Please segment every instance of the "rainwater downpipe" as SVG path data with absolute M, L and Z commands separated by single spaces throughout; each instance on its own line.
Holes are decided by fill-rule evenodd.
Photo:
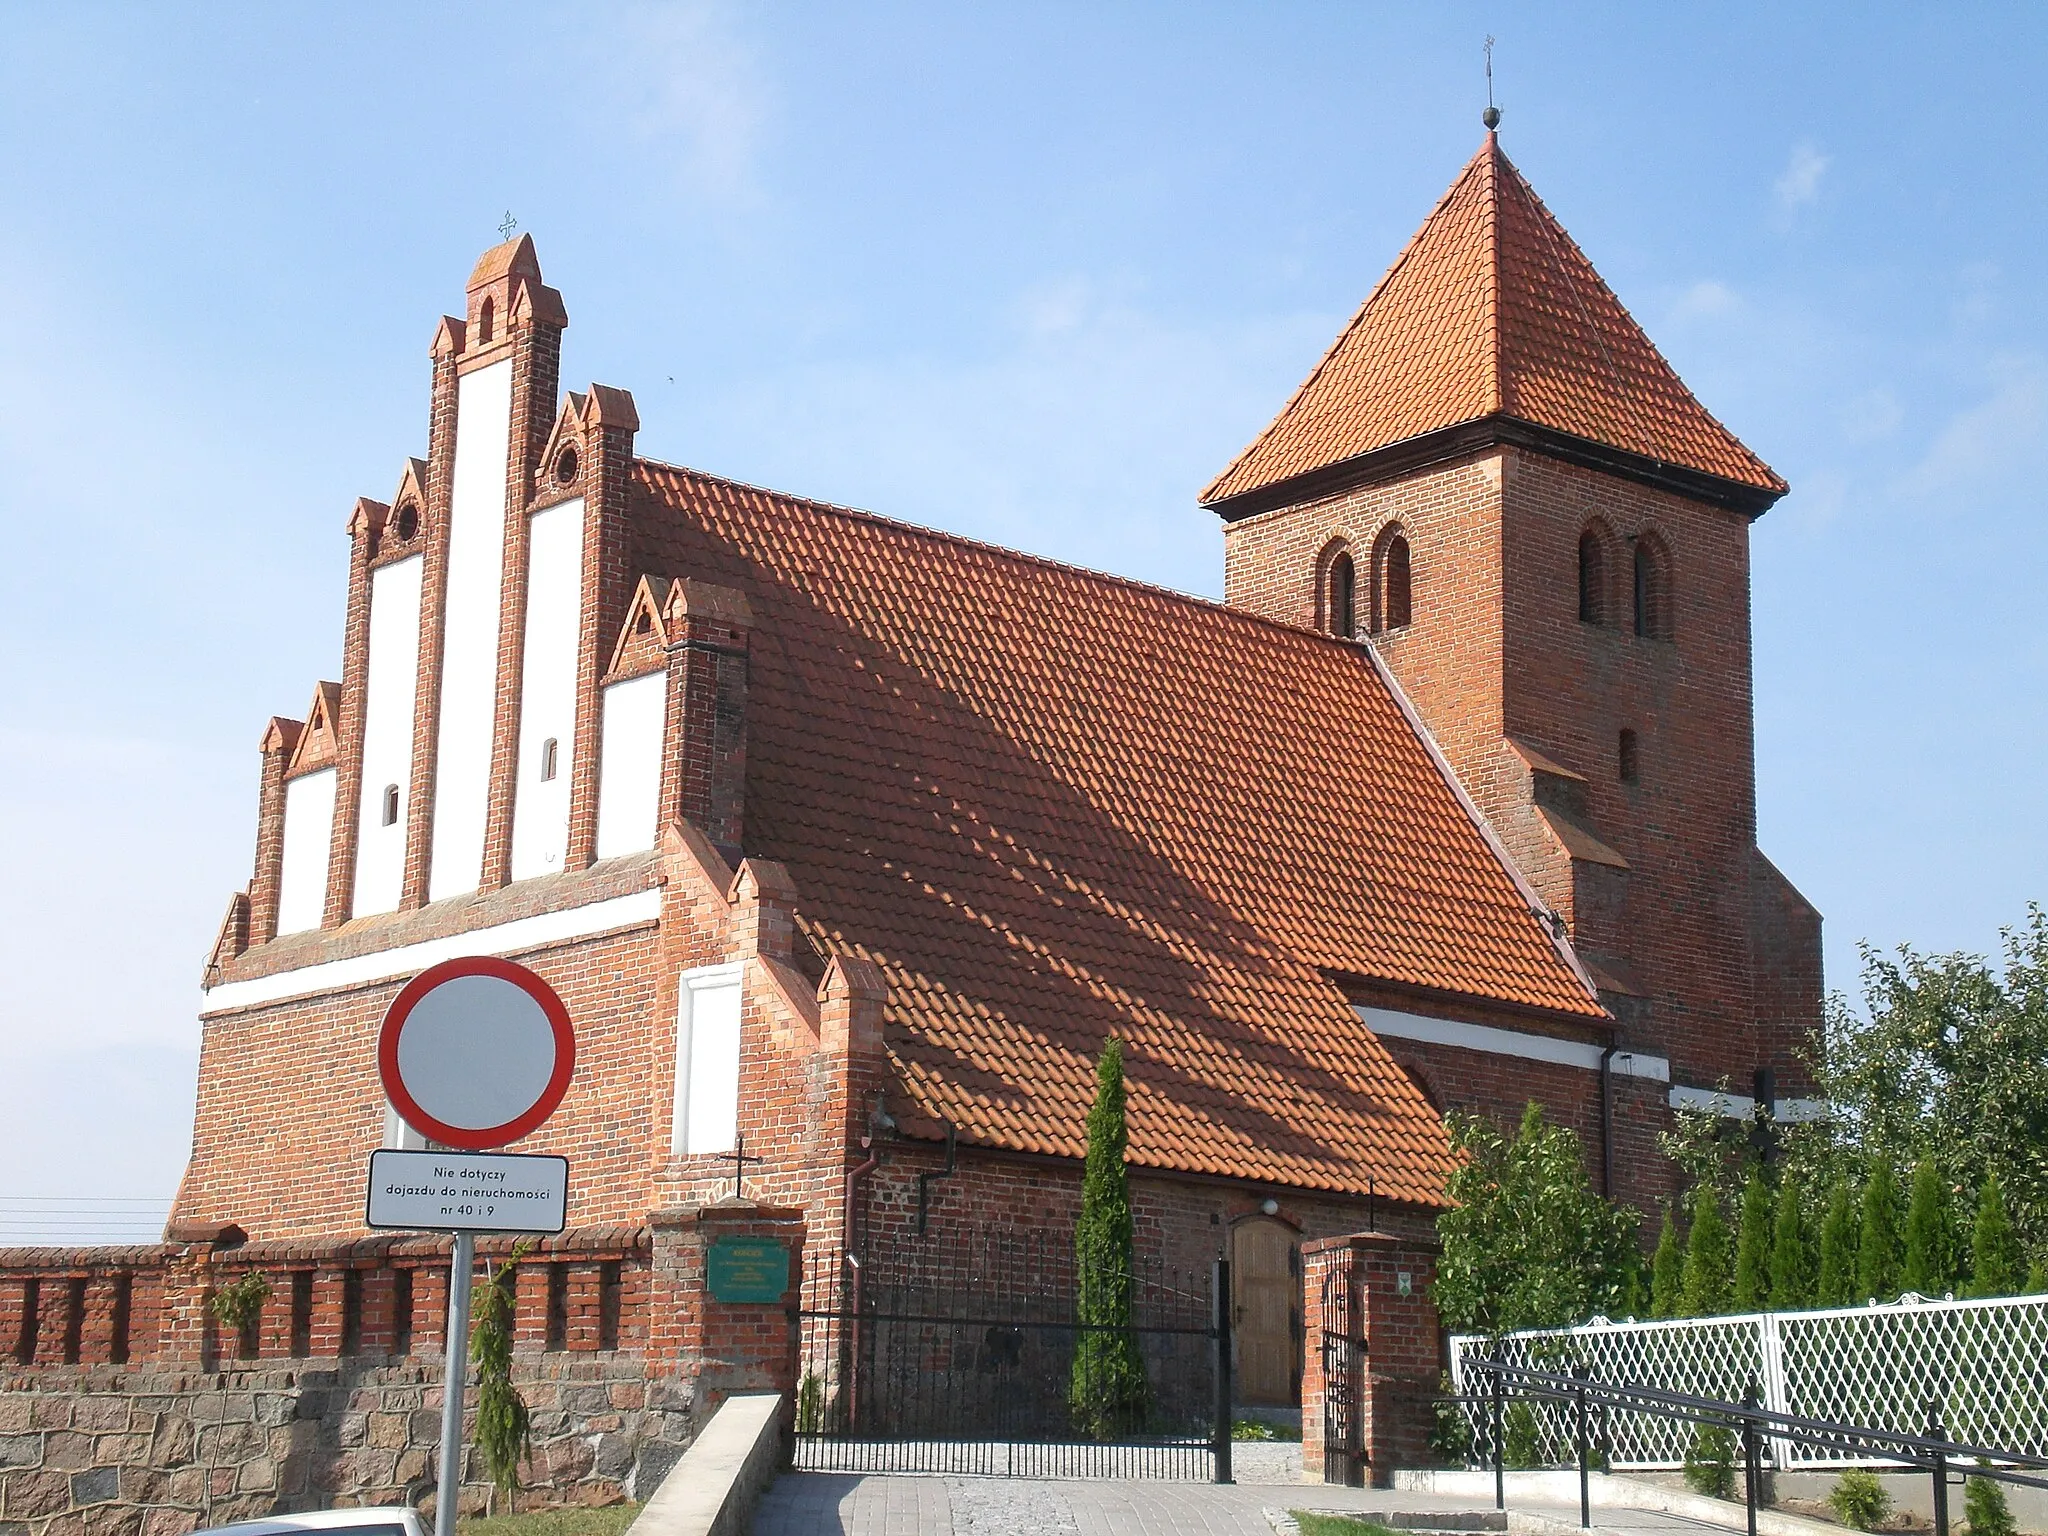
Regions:
M 1618 1047 L 1611 1044 L 1603 1051 L 1600 1061 L 1600 1112 L 1602 1163 L 1602 1195 L 1611 1201 L 1614 1196 L 1613 1058 L 1620 1052 Z
M 929 1201 L 929 1187 L 932 1182 L 954 1176 L 955 1172 L 956 1126 L 949 1120 L 942 1120 L 946 1133 L 946 1156 L 943 1168 L 936 1172 L 923 1172 L 918 1175 L 919 1193 L 917 1231 L 920 1236 L 927 1233 Z

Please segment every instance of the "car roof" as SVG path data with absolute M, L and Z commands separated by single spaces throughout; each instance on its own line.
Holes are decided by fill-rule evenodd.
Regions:
M 211 1528 L 198 1532 L 194 1536 L 212 1536 L 216 1533 L 231 1533 L 235 1536 L 288 1536 L 291 1532 L 370 1526 L 408 1526 L 408 1516 L 416 1517 L 416 1513 L 407 1505 L 341 1508 L 272 1515 Z

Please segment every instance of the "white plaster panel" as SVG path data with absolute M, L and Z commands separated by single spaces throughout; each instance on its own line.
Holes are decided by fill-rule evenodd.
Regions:
M 729 1152 L 736 1142 L 740 1062 L 740 1025 L 743 968 L 724 964 L 683 973 L 679 980 L 675 1088 L 671 1134 L 671 1153 Z
M 402 976 L 410 976 L 442 960 L 471 955 L 507 955 L 656 922 L 660 916 L 662 891 L 650 889 L 455 934 L 217 986 L 203 992 L 202 1013 L 207 1016 L 299 997 L 339 992 Z
M 558 872 L 563 866 L 568 833 L 581 605 L 584 502 L 579 498 L 536 513 L 530 520 L 529 563 L 522 662 L 521 713 L 510 873 L 514 880 Z M 552 777 L 546 777 L 548 740 L 556 742 Z
M 285 806 L 277 930 L 280 935 L 318 928 L 323 919 L 329 871 L 337 771 L 331 768 L 293 778 L 285 786 Z
M 413 752 L 423 557 L 415 556 L 374 571 L 371 576 L 360 795 L 352 915 L 361 916 L 398 910 L 402 893 Z M 396 820 L 387 826 L 383 821 L 386 789 L 395 785 L 398 791 Z
M 475 890 L 480 882 L 488 805 L 492 732 L 496 706 L 500 611 L 510 426 L 511 364 L 509 360 L 462 376 L 458 382 L 456 441 L 452 477 L 431 858 L 428 898 L 431 902 Z
M 1415 1040 L 1595 1071 L 1599 1070 L 1605 1050 L 1599 1045 L 1358 1005 L 1354 1010 L 1376 1035 Z M 1614 1075 L 1669 1082 L 1669 1058 L 1641 1051 L 1617 1050 L 1608 1066 Z
M 604 690 L 596 855 L 602 859 L 644 850 L 655 846 L 667 691 L 667 675 L 656 673 L 612 685 Z

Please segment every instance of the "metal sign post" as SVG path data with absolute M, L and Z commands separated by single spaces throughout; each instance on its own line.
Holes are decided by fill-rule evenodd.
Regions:
M 419 1151 L 387 1149 L 372 1153 L 365 1218 L 370 1227 L 452 1232 L 454 1245 L 448 1284 L 444 1388 L 435 1536 L 456 1536 L 464 1455 L 463 1429 L 476 1232 L 561 1232 L 566 1220 L 567 1164 L 561 1157 L 493 1154 L 541 1126 L 559 1105 L 574 1072 L 575 1042 L 566 1008 L 548 983 L 524 966 L 492 957 L 468 957 L 429 967 L 404 988 L 386 1011 L 378 1043 L 379 1074 L 388 1100 L 408 1126 L 436 1145 Z
M 441 1446 L 435 1527 L 436 1536 L 456 1536 L 463 1451 L 463 1423 L 471 1300 L 474 1271 L 474 1236 L 468 1231 L 455 1233 L 448 1294 L 446 1360 L 441 1430 Z

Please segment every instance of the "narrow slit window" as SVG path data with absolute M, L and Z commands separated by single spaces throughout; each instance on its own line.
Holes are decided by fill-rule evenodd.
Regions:
M 399 787 L 395 782 L 384 787 L 381 799 L 381 825 L 388 826 L 395 825 L 399 818 L 400 798 Z
M 1331 564 L 1329 583 L 1329 625 L 1331 633 L 1346 639 L 1354 638 L 1356 633 L 1356 575 L 1354 562 L 1348 553 L 1339 553 Z
M 1578 548 L 1578 616 L 1582 622 L 1598 625 L 1603 622 L 1602 588 L 1604 571 L 1601 545 L 1598 536 L 1590 529 L 1581 535 Z
M 478 339 L 479 343 L 488 343 L 493 341 L 495 309 L 494 300 L 488 296 L 483 299 L 479 312 Z
M 541 753 L 540 778 L 544 782 L 553 780 L 557 777 L 558 759 L 558 738 L 549 737 L 544 741 Z
M 1396 629 L 1408 626 L 1412 621 L 1411 561 L 1409 544 L 1405 537 L 1397 534 L 1387 544 L 1384 556 L 1383 593 L 1384 628 Z
M 1618 776 L 1620 781 L 1627 784 L 1639 783 L 1640 771 L 1638 738 L 1635 730 L 1625 728 L 1620 731 L 1618 746 Z

